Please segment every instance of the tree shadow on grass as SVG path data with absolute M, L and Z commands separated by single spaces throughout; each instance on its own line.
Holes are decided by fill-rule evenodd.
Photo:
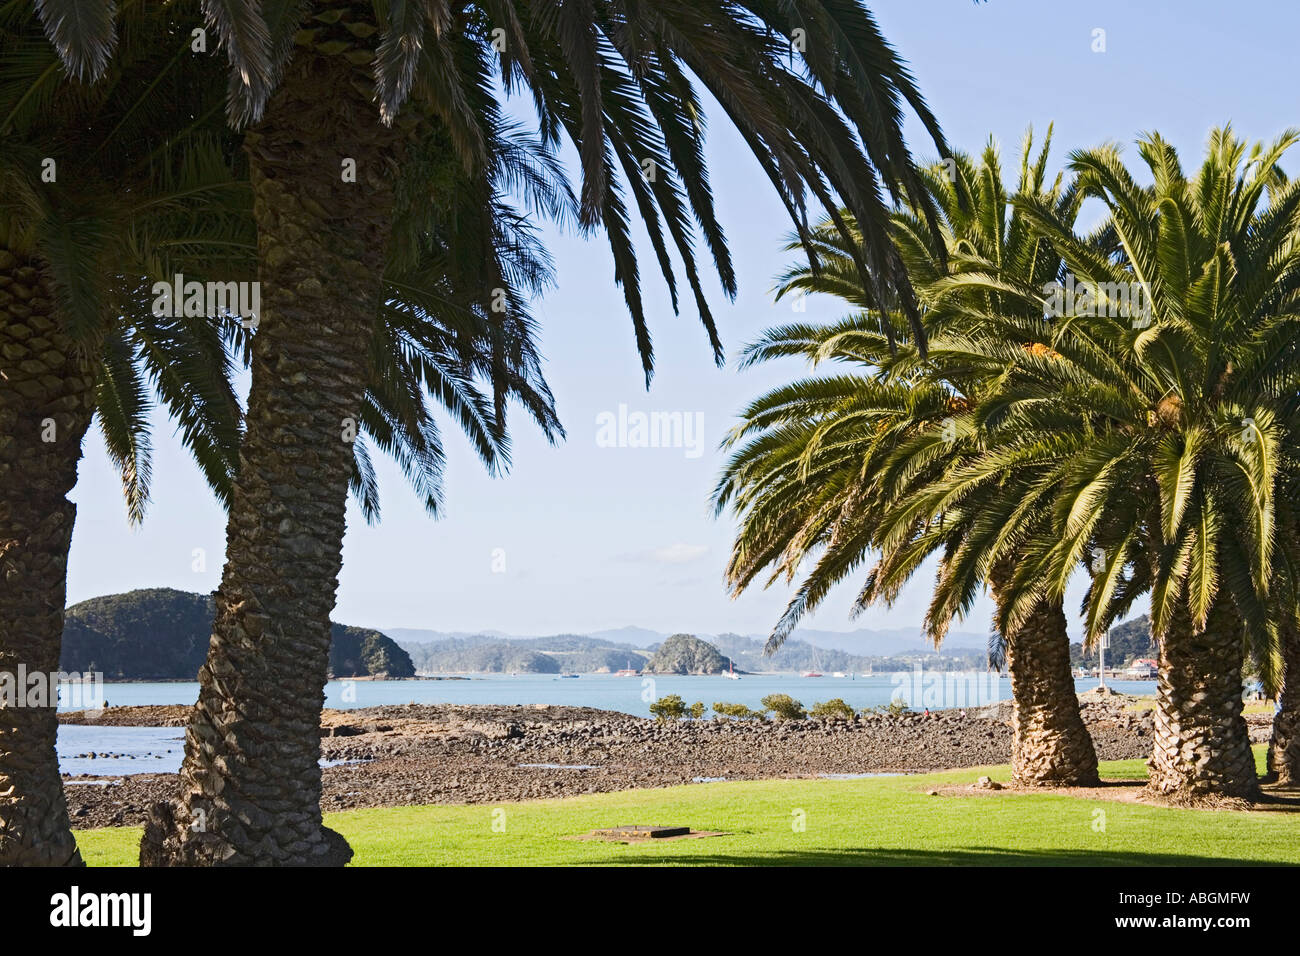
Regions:
M 941 866 L 1024 866 L 1200 867 L 1287 866 L 1292 864 L 1256 860 L 1156 852 L 1119 852 L 1080 850 L 1029 850 L 974 846 L 942 850 L 896 849 L 853 847 L 831 850 L 783 851 L 756 854 L 734 853 L 706 853 L 674 854 L 640 862 L 644 865 L 657 864 L 710 867 L 745 866 L 851 866 L 874 867 Z M 616 860 L 587 862 L 583 865 L 600 865 L 604 862 L 626 864 L 635 860 L 624 856 Z

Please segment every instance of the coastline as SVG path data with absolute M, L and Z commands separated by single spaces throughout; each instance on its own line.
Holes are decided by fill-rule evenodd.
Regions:
M 987 713 L 953 710 L 895 716 L 874 714 L 853 719 L 758 721 L 716 719 L 662 723 L 617 712 L 561 705 L 400 705 L 322 712 L 322 758 L 338 764 L 323 768 L 323 810 L 437 804 L 481 804 L 712 781 L 908 773 L 1006 763 L 1011 754 L 1010 706 L 997 706 Z M 178 782 L 175 774 L 108 775 L 64 779 L 72 784 L 100 781 L 104 786 L 68 785 L 68 802 L 76 827 L 137 825 L 153 802 L 171 797 Z M 1152 714 L 1131 711 L 1132 698 L 1081 696 L 1081 708 L 1101 760 L 1141 759 L 1149 755 Z M 188 707 L 110 708 L 99 721 L 80 714 L 60 714 L 60 722 L 126 726 L 181 726 Z

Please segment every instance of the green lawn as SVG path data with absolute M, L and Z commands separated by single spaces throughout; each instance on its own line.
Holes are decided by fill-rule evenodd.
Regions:
M 327 823 L 341 832 L 356 850 L 354 865 L 561 865 L 654 864 L 687 865 L 800 864 L 861 865 L 922 864 L 1085 864 L 1164 865 L 1300 862 L 1300 810 L 1248 812 L 1177 810 L 1052 795 L 926 796 L 927 788 L 973 782 L 981 773 L 1007 780 L 1007 766 L 912 776 L 844 781 L 784 780 L 706 784 L 490 806 L 431 806 L 348 811 L 327 815 Z M 560 839 L 598 827 L 633 823 L 690 825 L 693 829 L 727 831 L 729 835 L 636 846 Z M 134 865 L 140 829 L 118 828 L 79 832 L 79 844 L 90 865 Z M 1104 763 L 1103 776 L 1133 780 L 1145 774 L 1142 761 Z
M 1243 701 L 1243 715 L 1273 714 L 1275 707 L 1274 702 L 1269 700 L 1259 701 Z M 1124 709 L 1129 712 L 1137 713 L 1154 709 L 1156 702 L 1156 695 L 1140 695 L 1136 697 L 1135 701 L 1127 704 Z

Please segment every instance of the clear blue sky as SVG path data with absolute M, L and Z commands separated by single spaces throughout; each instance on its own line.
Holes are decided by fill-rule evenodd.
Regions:
M 547 231 L 559 272 L 559 286 L 538 306 L 549 373 L 570 438 L 551 449 L 517 416 L 513 472 L 503 479 L 488 479 L 450 424 L 446 518 L 430 521 L 392 467 L 383 464 L 384 521 L 372 528 L 351 508 L 335 619 L 354 624 L 538 634 L 634 625 L 663 630 L 763 632 L 775 621 L 789 594 L 783 587 L 749 593 L 733 603 L 720 583 L 732 531 L 727 520 L 711 518 L 707 503 L 722 457 L 716 447 L 746 400 L 802 370 L 794 364 L 738 373 L 733 362 L 739 348 L 764 328 L 793 318 L 789 305 L 771 303 L 772 278 L 789 259 L 781 250 L 789 225 L 766 181 L 719 116 L 710 127 L 709 152 L 718 204 L 738 268 L 741 296 L 730 306 L 714 282 L 710 288 L 731 363 L 718 370 L 693 312 L 674 317 L 647 255 L 643 269 L 659 369 L 650 392 L 644 390 L 630 328 L 605 244 Z M 1068 150 L 1114 139 L 1129 145 L 1139 131 L 1159 129 L 1193 166 L 1210 126 L 1228 121 L 1249 138 L 1271 138 L 1299 118 L 1288 47 L 1300 28 L 1300 7 L 1271 0 L 1161 0 L 1049 3 L 1038 0 L 877 0 L 868 4 L 912 69 L 953 146 L 974 151 L 994 134 L 1010 163 L 1029 123 L 1039 132 L 1055 121 L 1057 165 Z M 144 527 L 129 529 L 117 481 L 96 431 L 89 434 L 74 499 L 79 507 L 71 557 L 69 601 L 139 587 L 164 586 L 207 591 L 218 586 L 226 519 L 172 434 L 172 426 L 160 420 L 156 437 L 155 496 Z M 622 404 L 632 411 L 685 411 L 704 415 L 704 454 L 689 459 L 682 449 L 610 448 L 597 444 L 597 416 Z M 848 620 L 852 584 L 807 623 L 826 630 L 919 625 L 929 582 L 919 579 L 894 609 Z M 806 318 L 832 318 L 839 312 L 834 302 L 809 300 Z M 932 147 L 911 124 L 912 146 L 920 157 L 932 158 Z M 984 630 L 990 610 L 985 603 L 961 629 Z M 1097 28 L 1106 30 L 1106 52 L 1092 52 Z M 193 571 L 193 551 L 206 550 L 206 571 Z M 505 573 L 493 572 L 494 548 L 504 551 Z

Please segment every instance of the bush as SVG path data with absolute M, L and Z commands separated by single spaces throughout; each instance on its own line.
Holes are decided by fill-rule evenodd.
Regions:
M 810 716 L 822 718 L 838 718 L 853 719 L 856 715 L 856 711 L 842 699 L 836 698 L 828 701 L 816 703 L 809 712 Z
M 772 712 L 778 719 L 791 720 L 803 719 L 807 716 L 802 704 L 785 694 L 774 694 L 763 697 L 761 701 L 764 712 Z
M 701 702 L 697 701 L 690 706 L 689 711 L 691 717 L 696 720 L 702 720 L 708 708 Z
M 737 703 L 715 702 L 712 708 L 716 715 L 740 719 L 762 719 L 763 713 L 752 710 L 745 705 Z
M 649 710 L 659 723 L 663 723 L 672 720 L 678 720 L 685 716 L 687 709 L 681 697 L 674 694 L 660 698 L 650 705 Z
M 893 717 L 898 717 L 911 712 L 909 706 L 906 701 L 898 698 L 894 698 L 886 705 L 880 705 L 862 710 L 862 714 L 884 714 Z

